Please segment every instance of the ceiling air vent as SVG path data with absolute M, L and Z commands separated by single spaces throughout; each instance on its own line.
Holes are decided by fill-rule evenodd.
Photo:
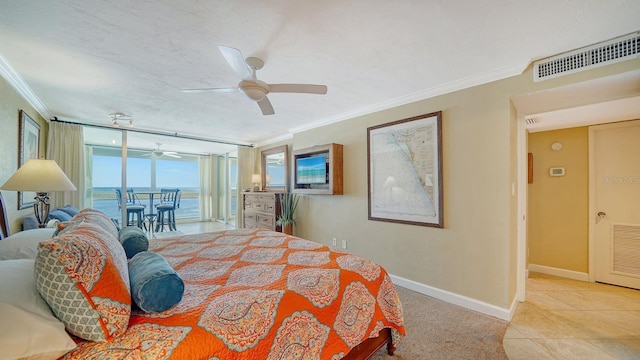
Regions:
M 590 46 L 534 62 L 534 82 L 537 82 L 607 65 L 640 57 L 640 32 L 634 33 Z

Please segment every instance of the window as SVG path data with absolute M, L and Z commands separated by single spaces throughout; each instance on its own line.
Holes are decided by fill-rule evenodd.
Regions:
M 163 188 L 181 188 L 180 210 L 176 212 L 176 218 L 199 218 L 200 214 L 199 195 L 199 165 L 197 156 L 181 154 L 179 158 L 166 158 L 153 155 L 149 151 L 129 150 L 127 160 L 127 187 L 136 190 L 159 190 Z M 115 189 L 121 187 L 121 177 L 122 173 L 121 160 L 121 148 L 93 146 L 91 158 L 92 207 L 104 212 L 111 217 L 120 219 L 121 215 L 117 205 Z M 142 202 L 147 205 L 145 198 Z

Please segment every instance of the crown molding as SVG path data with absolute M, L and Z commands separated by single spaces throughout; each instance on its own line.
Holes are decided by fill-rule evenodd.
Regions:
M 54 116 L 47 107 L 31 89 L 17 72 L 12 67 L 4 57 L 0 54 L 0 73 L 7 81 L 46 121 Z
M 260 147 L 268 145 L 282 141 L 289 140 L 293 138 L 293 134 L 294 133 L 290 132 L 285 134 L 272 138 L 261 141 L 258 142 L 253 145 L 256 147 Z
M 411 103 L 423 100 L 488 83 L 519 75 L 523 73 L 532 61 L 528 60 L 520 64 L 505 67 L 481 74 L 450 82 L 445 84 L 406 95 L 344 113 L 289 130 L 293 134 L 303 132 L 323 126 L 347 120 Z

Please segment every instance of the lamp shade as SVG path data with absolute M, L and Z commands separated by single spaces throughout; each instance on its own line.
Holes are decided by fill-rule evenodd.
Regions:
M 252 174 L 252 183 L 260 183 L 261 181 L 261 175 L 259 174 Z
M 5 190 L 43 192 L 56 191 L 67 191 L 78 190 L 54 160 L 34 159 L 30 159 L 22 166 L 2 185 L 1 189 Z

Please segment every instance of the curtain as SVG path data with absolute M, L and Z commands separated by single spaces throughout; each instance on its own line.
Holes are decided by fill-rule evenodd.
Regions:
M 242 189 L 248 188 L 252 187 L 251 179 L 254 169 L 255 158 L 254 160 L 255 149 L 247 147 L 238 147 L 237 166 L 237 199 L 236 228 L 241 228 L 244 226 L 243 211 L 244 204 L 243 203 Z
M 85 208 L 85 167 L 83 129 L 82 125 L 74 124 L 68 124 L 57 122 L 50 122 L 49 129 L 47 151 L 47 159 L 55 160 L 71 181 L 76 187 L 78 191 L 52 192 L 50 202 L 53 208 L 63 206 L 69 204 L 77 207 L 80 209 Z
M 216 184 L 216 156 L 211 155 L 199 156 L 200 182 L 200 221 L 214 221 L 216 218 L 216 211 L 217 207 L 215 202 Z

